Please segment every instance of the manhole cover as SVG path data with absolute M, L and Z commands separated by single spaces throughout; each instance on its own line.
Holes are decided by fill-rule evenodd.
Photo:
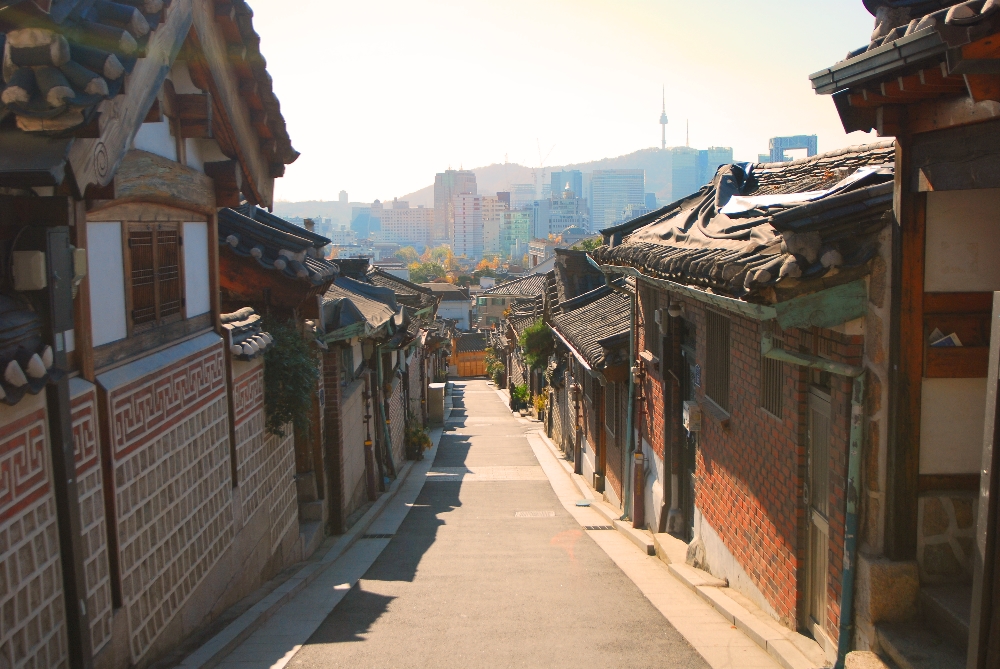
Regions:
M 369 539 L 389 539 L 393 538 L 394 534 L 364 534 L 362 538 Z
M 555 516 L 555 511 L 519 511 L 515 513 L 515 518 L 546 518 Z
M 589 500 L 580 500 L 576 502 L 576 506 L 579 507 L 589 507 L 590 505 L 591 504 Z
M 590 525 L 585 527 L 585 529 L 591 531 L 609 530 L 613 530 L 614 528 L 613 526 L 603 525 Z

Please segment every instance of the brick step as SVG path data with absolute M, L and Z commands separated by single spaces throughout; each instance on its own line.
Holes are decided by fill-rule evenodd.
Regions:
M 919 598 L 919 603 L 921 614 L 927 626 L 937 631 L 947 640 L 959 647 L 964 648 L 968 646 L 971 611 L 972 591 L 971 585 L 951 585 L 921 587 Z
M 876 625 L 876 630 L 880 648 L 900 669 L 965 669 L 965 650 L 949 642 L 922 621 L 915 620 L 908 622 Z

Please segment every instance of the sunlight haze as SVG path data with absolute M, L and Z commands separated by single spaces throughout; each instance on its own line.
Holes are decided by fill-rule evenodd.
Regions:
M 690 118 L 690 142 L 693 147 L 732 146 L 736 160 L 756 160 L 773 135 L 818 134 L 820 152 L 867 140 L 863 134 L 845 135 L 830 99 L 814 95 L 807 76 L 837 61 L 865 41 L 874 21 L 858 1 L 798 2 L 783 0 L 705 4 L 694 0 L 601 2 L 597 1 L 393 0 L 378 3 L 307 0 L 258 0 L 253 4 L 256 26 L 294 146 L 302 155 L 275 184 L 280 200 L 335 199 L 342 188 L 356 201 L 392 198 L 431 184 L 436 171 L 511 161 L 537 168 L 540 148 L 547 166 L 594 160 L 660 145 L 661 84 L 666 86 L 667 146 L 685 144 L 685 121 Z

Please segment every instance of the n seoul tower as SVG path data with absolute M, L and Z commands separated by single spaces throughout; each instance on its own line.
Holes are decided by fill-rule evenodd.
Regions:
M 665 112 L 665 85 L 663 91 L 663 105 L 660 119 L 659 123 L 661 124 L 661 149 L 666 149 L 666 144 L 665 137 L 666 127 L 668 120 L 667 116 Z

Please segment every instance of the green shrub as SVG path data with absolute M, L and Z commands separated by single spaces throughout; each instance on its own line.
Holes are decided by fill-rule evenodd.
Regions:
M 540 320 L 523 330 L 517 342 L 524 353 L 525 360 L 531 368 L 535 369 L 544 366 L 554 349 L 554 341 L 550 329 L 544 321 Z
M 512 394 L 512 399 L 517 407 L 522 407 L 527 406 L 527 404 L 530 399 L 530 393 L 527 384 L 522 384 L 514 387 Z
M 292 321 L 282 322 L 266 319 L 264 328 L 274 340 L 274 344 L 264 353 L 264 390 L 265 428 L 271 435 L 284 436 L 285 425 L 292 423 L 296 429 L 308 432 L 310 424 L 313 394 L 316 390 L 316 385 L 319 373 L 317 355 Z

